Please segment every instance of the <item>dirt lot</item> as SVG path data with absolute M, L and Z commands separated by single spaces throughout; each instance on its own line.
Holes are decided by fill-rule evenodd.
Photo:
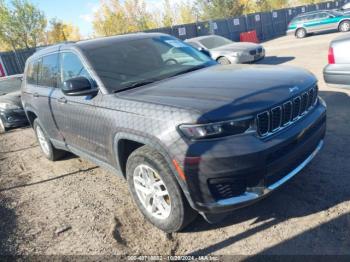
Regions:
M 311 37 L 303 40 L 297 40 L 292 37 L 285 37 L 266 43 L 268 57 L 260 63 L 297 65 L 311 70 L 320 80 L 321 95 L 329 105 L 328 132 L 325 147 L 313 162 L 295 179 L 282 189 L 263 201 L 252 206 L 233 213 L 221 223 L 216 225 L 209 225 L 200 217 L 184 232 L 169 237 L 146 222 L 136 209 L 129 195 L 126 181 L 76 156 L 59 162 L 53 163 L 43 159 L 31 129 L 20 129 L 14 130 L 0 137 L 0 254 L 92 254 L 96 255 L 175 254 L 238 254 L 243 255 L 266 254 L 350 254 L 350 137 L 349 133 L 350 121 L 350 91 L 327 88 L 322 79 L 322 70 L 327 58 L 328 44 L 338 34 L 330 34 Z

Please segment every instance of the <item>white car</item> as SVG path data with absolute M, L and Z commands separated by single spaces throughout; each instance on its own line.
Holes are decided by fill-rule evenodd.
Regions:
M 342 12 L 346 13 L 350 13 L 350 3 L 346 3 L 348 4 L 343 5 L 340 10 Z

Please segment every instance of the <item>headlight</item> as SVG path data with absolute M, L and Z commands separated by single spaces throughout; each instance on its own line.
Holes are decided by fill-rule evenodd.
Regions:
M 8 110 L 12 110 L 21 109 L 20 107 L 14 104 L 5 102 L 0 102 L 0 109 Z
M 200 125 L 196 125 L 184 124 L 179 126 L 179 128 L 183 134 L 187 137 L 191 139 L 198 139 L 215 138 L 228 136 L 240 134 L 245 133 L 250 131 L 255 132 L 254 123 L 253 117 L 248 119 L 238 120 L 233 120 L 221 122 L 206 124 Z

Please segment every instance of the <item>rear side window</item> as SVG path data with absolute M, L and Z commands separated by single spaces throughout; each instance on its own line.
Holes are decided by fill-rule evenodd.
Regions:
M 52 55 L 45 56 L 42 58 L 42 62 L 40 67 L 39 74 L 38 85 L 42 86 L 53 87 L 57 87 L 58 71 L 58 54 L 50 54 Z
M 60 86 L 62 86 L 63 82 L 68 80 L 74 78 L 82 76 L 85 77 L 91 81 L 91 77 L 86 69 L 80 59 L 76 54 L 69 52 L 64 52 L 62 53 L 61 54 L 61 60 L 60 81 Z
M 38 78 L 39 60 L 31 62 L 28 65 L 28 67 L 26 75 L 26 81 L 28 84 L 37 85 L 38 79 Z
M 330 16 L 326 13 L 319 13 L 315 15 L 315 19 L 325 19 L 329 17 Z

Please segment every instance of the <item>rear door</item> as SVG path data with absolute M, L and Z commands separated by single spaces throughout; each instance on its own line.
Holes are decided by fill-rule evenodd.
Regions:
M 52 112 L 52 106 L 51 95 L 57 87 L 58 75 L 58 61 L 59 57 L 58 53 L 53 53 L 42 57 L 39 66 L 38 78 L 38 82 L 35 93 L 33 93 L 34 99 L 37 99 L 38 111 L 37 109 L 41 123 L 51 139 L 62 140 L 62 136 L 59 132 L 56 121 Z
M 305 28 L 306 28 L 308 33 L 316 32 L 320 30 L 321 22 L 318 16 L 318 13 L 314 13 L 316 14 L 311 14 L 306 16 L 305 19 L 306 19 L 304 23 Z
M 27 75 L 25 80 L 26 84 L 25 88 L 23 91 L 24 101 L 26 101 L 33 112 L 34 111 L 37 115 L 39 120 L 42 126 L 51 139 L 59 139 L 61 138 L 56 125 L 55 120 L 53 117 L 50 96 L 53 91 L 57 86 L 58 68 L 58 56 L 57 52 L 52 54 L 49 54 L 31 62 L 28 66 Z

